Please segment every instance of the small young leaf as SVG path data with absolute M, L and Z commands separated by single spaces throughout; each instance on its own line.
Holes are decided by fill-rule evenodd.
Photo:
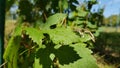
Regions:
M 50 29 L 50 26 L 57 24 L 55 25 L 60 24 L 64 21 L 65 17 L 66 19 L 66 14 L 58 13 L 56 13 L 56 14 L 49 17 L 44 25 L 44 27 L 42 28 L 46 29 Z

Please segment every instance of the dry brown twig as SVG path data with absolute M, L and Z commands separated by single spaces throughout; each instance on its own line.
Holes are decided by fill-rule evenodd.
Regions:
M 82 34 L 86 33 L 90 35 L 93 42 L 95 42 L 95 38 L 91 31 L 87 29 L 80 28 L 76 27 L 74 27 L 73 30 L 77 32 L 83 37 L 85 36 Z
M 4 63 L 0 65 L 0 68 L 1 68 L 6 64 L 8 63 L 6 62 L 4 62 Z

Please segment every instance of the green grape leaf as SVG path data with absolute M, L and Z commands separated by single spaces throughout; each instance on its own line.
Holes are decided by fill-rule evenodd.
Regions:
M 66 18 L 66 14 L 58 13 L 56 13 L 56 14 L 49 17 L 44 25 L 43 29 L 44 28 L 45 29 L 49 29 L 50 27 L 50 26 L 58 24 L 61 24 L 64 20 Z
M 97 63 L 96 65 L 96 60 L 94 58 L 91 54 L 92 51 L 87 48 L 86 48 L 85 44 L 81 43 L 78 43 L 74 45 L 69 45 L 72 47 L 74 47 L 74 49 L 81 58 L 76 61 L 72 63 L 61 65 L 61 68 L 98 68 Z M 69 59 L 69 60 L 73 60 L 71 59 L 73 58 Z M 72 55 L 70 52 L 71 56 L 70 54 L 71 57 Z M 69 54 L 68 56 L 69 58 Z M 64 52 L 63 51 L 63 53 L 64 53 Z M 59 61 L 60 61 L 60 60 L 59 59 Z
M 72 30 L 72 29 L 68 27 L 69 28 L 61 27 L 59 28 L 52 29 L 46 30 L 44 30 L 44 33 L 47 33 L 50 37 L 51 40 L 56 44 L 60 44 L 67 45 L 73 43 L 80 42 L 80 37 L 75 34 Z
M 44 38 L 42 31 L 38 30 L 34 28 L 26 27 L 28 28 L 25 28 L 27 36 L 28 34 L 30 39 L 31 38 L 33 41 L 34 42 L 38 44 L 39 45 L 43 44 L 42 43 L 42 39 Z
M 54 68 L 52 66 L 54 58 L 55 58 L 55 55 L 58 59 L 59 58 L 61 64 L 67 64 L 72 63 L 76 61 L 80 58 L 78 54 L 75 54 L 78 52 L 74 51 L 74 48 L 72 47 L 67 46 L 69 45 L 63 46 L 62 46 L 57 49 L 53 48 L 55 47 L 55 45 L 51 46 L 48 46 L 50 43 L 47 45 L 46 44 L 46 48 L 41 48 L 36 52 L 36 56 L 35 60 L 36 60 L 34 63 L 34 68 L 39 68 L 37 67 L 42 68 Z
M 9 62 L 8 63 L 8 68 L 18 68 L 17 65 L 18 67 L 17 62 L 18 58 L 19 54 L 18 56 L 18 51 L 20 46 L 20 42 L 21 40 L 20 36 L 15 36 L 17 37 L 12 37 L 10 40 L 6 49 L 3 57 L 4 57 L 5 61 Z
M 34 68 L 50 68 L 52 61 L 50 58 L 50 54 L 51 54 L 53 50 L 54 52 L 53 46 L 48 46 L 45 48 L 39 48 L 36 52 L 36 56 L 34 64 Z
M 73 63 L 80 59 L 81 59 L 81 55 L 80 57 L 74 49 L 74 47 L 71 47 L 68 45 L 64 46 L 59 47 L 56 51 L 54 51 L 55 56 L 58 58 L 60 64 L 63 65 L 67 64 L 68 66 L 69 63 Z
M 60 46 L 60 47 L 56 49 L 54 47 L 57 45 L 50 46 L 46 45 L 46 48 L 41 48 L 36 52 L 36 56 L 34 64 L 34 68 L 53 68 L 52 66 L 53 62 L 53 58 L 56 57 L 58 58 L 59 63 L 59 67 L 62 68 L 98 68 L 97 63 L 96 65 L 96 61 L 92 55 L 91 56 L 92 51 L 87 48 L 86 49 L 86 44 L 82 43 L 76 43 L 78 44 L 73 44 L 64 46 Z

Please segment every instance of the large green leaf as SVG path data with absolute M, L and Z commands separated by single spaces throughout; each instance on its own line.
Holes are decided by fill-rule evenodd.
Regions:
M 60 44 L 67 45 L 73 43 L 80 42 L 80 37 L 75 34 L 72 30 L 72 29 L 68 27 L 69 28 L 62 27 L 53 29 L 44 30 L 44 33 L 47 33 L 50 37 L 51 40 L 56 44 Z
M 71 47 L 70 48 L 67 44 L 67 46 L 61 46 L 60 48 L 56 49 L 55 50 L 54 46 L 49 46 L 45 48 L 41 48 L 37 51 L 35 60 L 34 64 L 34 68 L 52 68 L 52 64 L 53 62 L 52 61 L 54 57 L 55 56 L 51 56 L 51 54 L 52 54 L 59 58 L 60 63 L 63 64 L 67 64 L 72 63 L 76 61 L 80 58 L 79 55 L 76 54 L 76 51 L 72 50 L 75 48 Z
M 57 48 L 53 48 L 57 45 L 53 45 L 49 46 L 51 44 L 46 45 L 46 48 L 41 48 L 36 52 L 36 56 L 34 64 L 34 68 L 53 68 L 52 66 L 53 62 L 54 61 L 52 61 L 55 56 L 58 58 L 59 62 L 59 67 L 62 68 L 98 68 L 97 63 L 96 65 L 96 61 L 92 55 L 91 56 L 92 51 L 85 47 L 87 46 L 83 43 L 78 43 L 76 44 L 68 45 L 64 46 L 60 46 L 60 47 L 56 49 Z
M 58 13 L 56 13 L 56 14 L 49 17 L 44 25 L 44 27 L 42 28 L 49 29 L 50 27 L 50 26 L 59 24 L 63 24 L 62 23 L 66 17 L 66 14 Z
M 81 58 L 78 60 L 72 63 L 62 65 L 61 68 L 98 68 L 97 63 L 96 65 L 96 60 L 94 58 L 91 54 L 91 51 L 87 48 L 86 48 L 85 44 L 81 43 L 77 43 L 79 44 L 71 45 L 69 46 L 74 47 L 74 49 Z M 71 60 L 70 58 L 69 60 Z M 71 53 L 71 55 L 72 55 L 72 54 Z
M 36 56 L 34 64 L 34 68 L 50 68 L 52 61 L 49 56 L 50 56 L 50 55 L 54 50 L 53 46 L 49 46 L 51 44 L 48 44 L 48 46 L 46 44 L 46 48 L 40 48 L 40 49 L 36 51 Z

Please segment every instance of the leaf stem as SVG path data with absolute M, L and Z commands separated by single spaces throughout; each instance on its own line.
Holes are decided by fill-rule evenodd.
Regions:
M 4 63 L 0 65 L 0 68 L 2 68 L 6 63 L 7 65 L 7 61 L 5 62 Z
M 32 47 L 32 48 L 24 50 L 24 51 L 19 54 L 20 56 L 29 50 L 35 48 L 35 46 Z

